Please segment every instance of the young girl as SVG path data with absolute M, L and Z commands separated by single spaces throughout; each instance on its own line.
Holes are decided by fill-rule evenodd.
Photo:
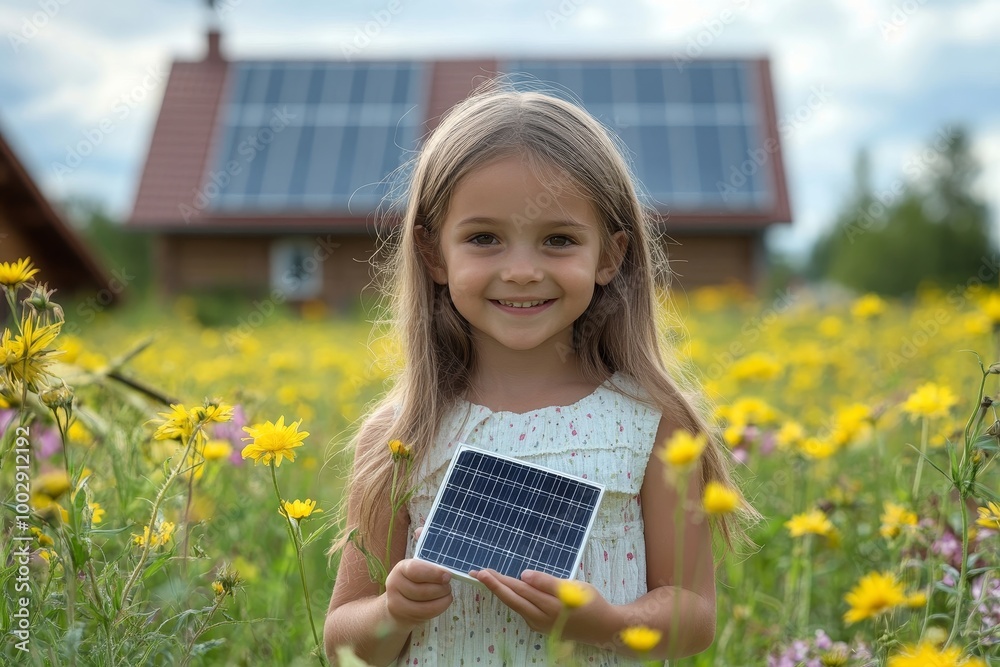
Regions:
M 385 592 L 370 579 L 364 556 L 352 543 L 344 547 L 324 630 L 328 655 L 344 644 L 373 665 L 505 665 L 546 664 L 546 639 L 562 609 L 557 578 L 529 570 L 516 579 L 486 570 L 472 573 L 488 590 L 450 578 L 448 571 L 412 558 L 416 539 L 457 443 L 466 443 L 604 483 L 606 490 L 577 577 L 594 597 L 570 613 L 561 637 L 576 642 L 573 657 L 579 664 L 624 665 L 639 659 L 619 638 L 623 628 L 643 625 L 662 632 L 661 641 L 643 658 L 671 658 L 700 653 L 714 641 L 716 616 L 711 528 L 698 511 L 704 482 L 729 483 L 729 457 L 711 436 L 683 500 L 668 480 L 658 447 L 678 429 L 708 434 L 704 421 L 676 385 L 659 347 L 656 282 L 667 271 L 663 252 L 616 145 L 596 120 L 573 104 L 536 92 L 517 92 L 489 82 L 446 114 L 417 157 L 397 250 L 390 263 L 392 305 L 405 364 L 391 391 L 366 419 L 356 438 L 346 522 L 373 556 L 384 557 L 390 522 L 389 492 L 394 464 L 388 443 L 396 439 L 412 447 L 411 499 L 394 519 Z M 727 542 L 740 522 L 729 518 L 718 523 Z M 683 526 L 674 520 L 683 506 Z

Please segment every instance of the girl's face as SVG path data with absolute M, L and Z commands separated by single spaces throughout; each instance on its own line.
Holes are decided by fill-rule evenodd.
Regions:
M 612 253 L 602 253 L 599 218 L 590 201 L 577 194 L 564 173 L 547 165 L 531 167 L 524 156 L 517 155 L 495 160 L 467 174 L 456 186 L 440 231 L 440 261 L 429 261 L 432 278 L 439 284 L 448 285 L 452 301 L 461 315 L 471 324 L 477 343 L 498 344 L 509 350 L 529 350 L 572 345 L 572 325 L 589 306 L 597 284 L 606 285 L 615 274 L 626 245 L 625 232 L 613 234 Z M 539 301 L 544 302 L 528 308 L 520 306 Z

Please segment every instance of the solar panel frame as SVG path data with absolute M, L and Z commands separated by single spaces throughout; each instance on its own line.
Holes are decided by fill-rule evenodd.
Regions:
M 536 569 L 567 580 L 575 578 L 605 491 L 603 484 L 509 456 L 499 454 L 463 443 L 459 443 L 435 497 L 414 550 L 414 558 L 427 561 L 446 569 L 459 578 L 477 584 L 481 583 L 468 575 L 468 570 L 489 568 L 518 578 L 525 569 Z M 574 485 L 575 490 L 584 489 L 593 495 L 592 504 L 580 505 L 580 509 L 588 508 L 587 521 L 565 521 L 552 518 L 549 523 L 557 522 L 581 532 L 578 542 L 574 545 L 567 545 L 537 535 L 545 535 L 544 531 L 535 531 L 534 535 L 515 527 L 503 531 L 501 522 L 480 519 L 465 522 L 472 515 L 462 506 L 454 511 L 458 518 L 447 529 L 453 536 L 445 538 L 445 542 L 466 539 L 459 545 L 474 544 L 481 549 L 484 545 L 495 553 L 499 543 L 510 546 L 518 536 L 523 548 L 537 548 L 540 542 L 545 546 L 571 551 L 573 562 L 565 561 L 558 566 L 536 567 L 548 564 L 530 556 L 531 551 L 520 553 L 507 549 L 506 564 L 493 565 L 491 560 L 485 561 L 443 557 L 446 550 L 431 553 L 427 543 L 437 537 L 450 509 L 445 498 L 450 490 L 458 488 L 454 478 L 461 459 L 467 453 L 520 468 L 548 479 Z M 471 540 L 468 535 L 481 524 L 494 523 L 489 539 Z M 509 521 L 517 506 L 509 502 L 494 499 L 494 504 L 503 504 Z M 518 482 L 519 499 L 527 500 L 523 491 L 529 487 L 524 483 Z M 531 495 L 549 495 L 547 511 L 556 496 L 550 491 Z M 448 564 L 459 559 L 469 566 L 464 569 Z M 484 505 L 485 493 L 480 491 L 476 506 Z M 547 515 L 537 509 L 523 509 L 524 513 Z M 524 567 L 515 572 L 511 566 L 524 562 Z M 490 481 L 497 483 L 501 481 L 500 473 Z M 462 500 L 477 494 L 466 492 Z M 456 536 L 456 529 L 460 527 L 464 534 Z M 569 505 L 577 501 L 569 499 Z

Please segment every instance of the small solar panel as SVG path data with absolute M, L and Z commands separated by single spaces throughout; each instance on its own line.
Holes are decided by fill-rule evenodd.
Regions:
M 604 485 L 550 469 L 460 443 L 430 511 L 415 550 L 415 557 L 438 565 L 467 580 L 469 570 L 491 569 L 517 579 L 525 569 L 536 570 L 564 579 L 572 579 L 577 572 L 584 547 L 604 492 Z

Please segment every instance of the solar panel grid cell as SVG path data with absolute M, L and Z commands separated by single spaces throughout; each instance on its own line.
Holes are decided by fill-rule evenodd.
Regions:
M 246 62 L 233 67 L 233 92 L 220 113 L 222 140 L 212 166 L 218 172 L 234 161 L 241 167 L 210 204 L 215 211 L 257 208 L 272 210 L 346 209 L 350 205 L 352 211 L 365 210 L 380 203 L 391 185 L 385 179 L 401 165 L 408 151 L 413 151 L 422 117 L 422 63 L 400 61 L 340 63 L 304 62 Z M 288 111 L 289 125 L 261 138 L 277 110 Z
M 463 445 L 455 454 L 416 547 L 416 557 L 436 563 L 466 579 L 469 570 L 490 568 L 512 577 L 518 577 L 526 569 L 541 571 L 562 578 L 573 578 L 603 492 L 602 485 Z

